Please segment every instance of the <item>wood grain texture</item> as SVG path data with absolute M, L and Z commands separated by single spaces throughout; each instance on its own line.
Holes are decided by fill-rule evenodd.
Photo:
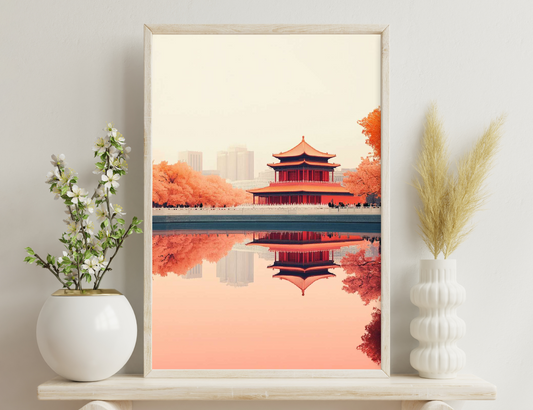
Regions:
M 381 351 L 381 369 L 390 377 L 390 245 L 391 241 L 390 234 L 390 159 L 389 116 L 389 29 L 387 26 L 381 34 L 381 162 L 381 195 L 382 199 L 381 230 L 381 323 L 382 332 L 381 339 L 382 344 Z
M 389 26 L 385 25 L 304 25 L 276 24 L 268 25 L 256 24 L 242 25 L 222 24 L 204 25 L 200 24 L 196 25 L 149 24 L 145 26 L 155 35 L 177 35 L 181 34 L 194 35 L 216 34 L 231 35 L 233 34 L 238 35 L 246 34 L 253 35 L 276 35 L 298 34 L 302 35 L 315 34 L 380 34 Z
M 103 381 L 88 383 L 71 382 L 59 377 L 38 386 L 38 399 L 43 400 L 264 400 L 403 400 L 407 401 L 430 400 L 494 400 L 496 396 L 495 386 L 475 376 L 469 375 L 460 375 L 457 379 L 445 380 L 422 379 L 415 375 L 394 375 L 389 378 L 379 379 L 228 379 L 167 379 L 145 378 L 141 375 L 118 375 Z
M 79 410 L 132 410 L 132 401 L 93 401 L 85 405 Z
M 390 376 L 390 204 L 389 165 L 390 161 L 389 148 L 389 29 L 387 25 L 145 25 L 144 34 L 144 68 L 145 72 L 144 111 L 145 160 L 144 167 L 144 270 L 144 377 L 207 378 L 223 378 L 227 377 L 256 378 L 348 378 L 361 377 L 365 378 L 386 377 Z M 152 183 L 151 124 L 152 91 L 151 87 L 152 63 L 152 40 L 154 35 L 185 35 L 183 34 L 213 35 L 228 34 L 243 35 L 266 34 L 274 35 L 303 34 L 381 34 L 381 98 L 382 120 L 382 243 L 382 270 L 381 317 L 382 325 L 381 370 L 195 370 L 152 370 L 151 330 L 152 314 L 152 274 L 151 270 L 152 252 L 152 218 L 151 207 Z
M 150 373 L 152 365 L 151 337 L 152 333 L 151 329 L 152 307 L 152 196 L 152 168 L 151 119 L 152 115 L 151 104 L 151 95 L 152 91 L 151 82 L 152 51 L 152 33 L 146 25 L 144 28 L 144 313 L 143 317 L 144 331 L 144 375 L 146 376 Z

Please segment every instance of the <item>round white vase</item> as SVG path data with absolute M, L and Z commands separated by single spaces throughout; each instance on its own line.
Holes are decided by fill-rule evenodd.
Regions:
M 412 351 L 410 357 L 411 365 L 418 371 L 420 376 L 426 378 L 444 379 L 455 378 L 458 372 L 464 367 L 466 359 L 465 354 L 456 344 L 458 340 L 464 336 L 466 329 L 465 322 L 457 316 L 456 310 L 465 300 L 465 289 L 457 282 L 456 273 L 456 261 L 447 259 L 441 260 L 420 260 L 420 283 L 411 289 L 411 302 L 419 308 L 419 316 L 412 321 L 410 328 L 412 336 L 419 341 L 419 347 Z
M 39 349 L 46 363 L 60 376 L 75 381 L 95 381 L 108 378 L 120 370 L 126 364 L 132 353 L 137 339 L 137 325 L 134 312 L 126 297 L 114 290 L 90 290 L 81 292 L 62 289 L 56 292 L 48 298 L 41 310 L 37 324 L 37 340 Z

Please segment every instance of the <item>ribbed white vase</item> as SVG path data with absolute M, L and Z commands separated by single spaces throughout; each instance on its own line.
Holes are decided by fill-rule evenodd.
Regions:
M 458 340 L 464 336 L 466 329 L 465 322 L 457 316 L 456 310 L 465 300 L 465 289 L 456 280 L 456 260 L 436 260 L 420 260 L 420 282 L 411 289 L 411 302 L 419 308 L 419 316 L 412 321 L 410 328 L 412 336 L 419 341 L 419 347 L 412 351 L 410 357 L 411 364 L 419 373 L 420 377 L 442 379 L 455 378 L 458 372 L 464 367 L 466 359 L 465 354 L 456 344 Z

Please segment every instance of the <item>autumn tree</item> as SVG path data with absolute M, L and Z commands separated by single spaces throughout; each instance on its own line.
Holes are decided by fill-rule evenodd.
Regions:
M 174 207 L 182 205 L 187 206 L 194 206 L 199 205 L 211 207 L 235 206 L 247 203 L 252 203 L 252 195 L 241 189 L 234 188 L 219 176 L 215 175 L 204 176 L 201 172 L 195 171 L 185 163 L 181 162 L 172 165 L 165 161 L 153 165 L 153 185 L 152 200 L 154 206 Z
M 346 188 L 352 193 L 357 196 L 363 196 L 365 197 L 373 194 L 378 197 L 381 197 L 381 161 L 367 157 L 362 160 L 355 172 L 349 171 L 344 174 L 345 177 L 343 181 Z
M 381 157 L 381 111 L 380 107 L 376 108 L 376 109 L 369 113 L 369 115 L 361 120 L 356 122 L 364 128 L 362 132 L 367 138 L 365 142 L 368 145 L 373 149 L 373 154 L 374 158 L 379 160 Z
M 364 141 L 373 150 L 372 155 L 365 158 L 361 158 L 362 160 L 355 172 L 349 171 L 344 174 L 344 185 L 350 192 L 357 196 L 362 196 L 366 198 L 371 195 L 381 198 L 381 112 L 380 107 L 378 107 L 357 123 L 363 127 L 362 133 L 368 138 Z
M 185 275 L 190 269 L 204 261 L 213 262 L 217 262 L 229 253 L 235 244 L 243 242 L 248 236 L 244 234 L 224 234 L 220 233 L 208 234 L 200 233 L 202 234 L 182 234 L 160 235 L 153 235 L 152 242 L 152 267 L 153 275 L 166 276 L 170 273 L 178 275 Z
M 365 334 L 361 338 L 363 343 L 356 347 L 361 351 L 366 355 L 374 362 L 381 365 L 381 310 L 377 308 L 374 308 L 371 316 L 372 318 L 371 322 L 365 326 Z
M 381 256 L 373 257 L 366 257 L 366 248 L 362 248 L 356 253 L 349 253 L 341 259 L 340 265 L 348 275 L 343 281 L 343 290 L 351 294 L 357 293 L 361 298 L 364 304 L 367 305 L 374 300 L 379 300 L 381 296 Z

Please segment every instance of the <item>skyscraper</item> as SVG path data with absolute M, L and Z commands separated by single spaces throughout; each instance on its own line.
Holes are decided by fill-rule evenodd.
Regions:
M 254 152 L 247 150 L 246 146 L 232 146 L 226 151 L 219 151 L 217 154 L 217 169 L 219 172 L 221 177 L 232 181 L 243 180 L 249 180 L 254 179 Z
M 203 168 L 203 153 L 196 151 L 183 151 L 178 153 L 178 161 L 183 162 L 187 164 L 195 171 L 202 172 Z

